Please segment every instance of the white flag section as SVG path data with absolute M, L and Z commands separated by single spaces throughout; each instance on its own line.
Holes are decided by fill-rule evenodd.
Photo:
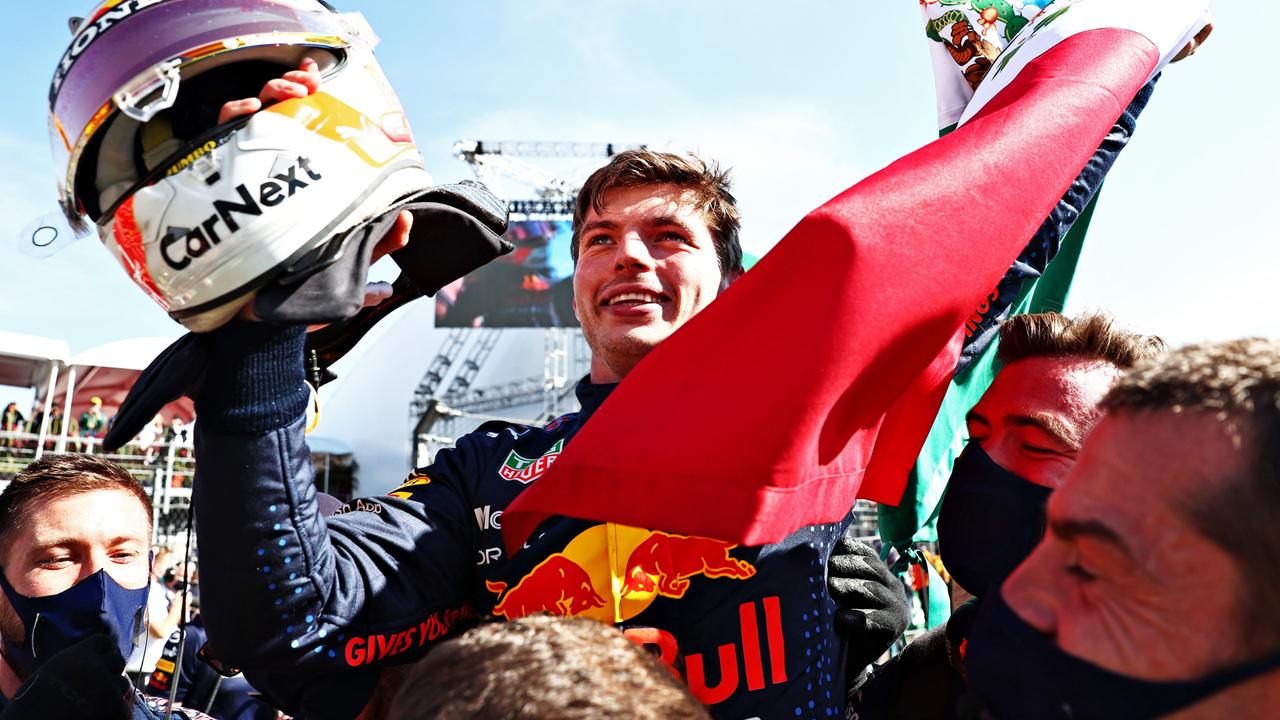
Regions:
M 1034 20 L 1020 30 L 1012 41 L 995 60 L 963 112 L 959 123 L 966 122 L 1012 81 L 1027 64 L 1068 38 L 1097 29 L 1114 28 L 1133 31 L 1147 38 L 1159 51 L 1161 58 L 1151 75 L 1159 73 L 1188 42 L 1211 21 L 1208 0 L 1057 0 L 1044 7 Z
M 929 43 L 935 82 L 939 130 L 956 124 L 973 96 L 974 91 L 1001 52 L 1050 0 L 1011 0 L 920 0 L 919 5 L 925 22 L 924 31 Z

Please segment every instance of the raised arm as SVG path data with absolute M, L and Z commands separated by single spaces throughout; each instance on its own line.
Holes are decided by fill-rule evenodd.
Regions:
M 213 650 L 221 662 L 240 668 L 285 708 L 314 717 L 353 717 L 372 688 L 370 672 L 344 672 L 353 669 L 372 669 L 387 659 L 403 660 L 421 652 L 430 637 L 423 624 L 436 611 L 462 608 L 475 581 L 470 563 L 476 529 L 459 478 L 473 450 L 466 444 L 447 453 L 402 495 L 357 501 L 330 518 L 320 517 L 311 458 L 303 433 L 309 391 L 303 380 L 303 329 L 234 322 L 208 336 L 212 358 L 197 404 L 196 453 L 199 460 L 194 494 L 201 559 L 203 614 Z M 296 706 L 308 686 L 307 703 L 325 700 L 326 708 Z M 321 680 L 332 687 L 315 693 L 313 685 Z

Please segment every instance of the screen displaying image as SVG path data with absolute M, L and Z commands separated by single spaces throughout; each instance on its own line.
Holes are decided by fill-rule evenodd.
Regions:
M 504 237 L 515 245 L 515 250 L 442 289 L 436 296 L 436 327 L 578 327 L 572 308 L 572 292 L 571 223 L 569 219 L 558 220 L 520 220 L 511 222 Z

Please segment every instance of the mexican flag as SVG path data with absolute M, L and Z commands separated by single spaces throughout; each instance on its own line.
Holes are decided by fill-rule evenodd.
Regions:
M 971 117 L 1006 84 L 1010 66 L 1028 61 L 1019 54 L 1037 54 L 1068 36 L 1099 27 L 1101 21 L 1166 37 L 1180 36 L 1185 32 L 1175 13 L 1165 17 L 1143 15 L 1150 9 L 1123 2 L 1105 10 L 1107 17 L 1099 18 L 1087 3 L 1055 2 L 992 3 L 981 0 L 931 0 L 920 5 L 933 61 L 940 133 L 950 132 L 964 117 Z M 1027 272 L 1026 256 L 1037 248 L 1030 244 L 994 293 L 979 306 L 966 329 L 965 343 L 958 369 L 937 418 L 913 470 L 900 504 L 879 506 L 881 538 L 903 550 L 915 540 L 936 540 L 935 520 L 952 466 L 967 436 L 963 416 L 980 398 L 994 378 L 997 322 L 1012 313 L 1058 311 L 1064 307 L 1096 201 L 1096 194 L 1086 205 L 1042 275 Z M 991 83 L 973 82 L 984 79 L 993 66 L 997 69 Z M 1207 21 L 1208 9 L 1202 2 L 1199 6 L 1200 16 Z M 1196 13 L 1195 3 L 1188 5 L 1187 12 Z
M 986 75 L 956 130 L 877 172 L 807 215 L 748 273 L 641 362 L 566 448 L 555 465 L 503 514 L 508 549 L 519 547 L 542 519 L 555 514 L 653 528 L 751 545 L 775 542 L 802 525 L 842 520 L 857 496 L 897 503 L 950 384 L 960 356 L 966 320 L 997 284 L 1136 94 L 1207 20 L 1203 0 L 1079 0 L 1059 5 L 1068 11 L 1051 22 L 1031 22 Z M 1011 208 L 1005 190 L 1019 187 L 1021 200 Z M 963 213 L 940 212 L 939 208 L 965 208 Z
M 966 325 L 960 361 L 938 414 L 909 478 L 900 503 L 878 505 L 880 538 L 921 564 L 924 559 L 908 551 L 914 541 L 936 541 L 936 517 L 953 463 L 967 438 L 964 415 L 975 405 L 993 380 L 999 321 L 1013 314 L 1063 309 L 1097 198 L 1095 193 L 1065 237 L 1049 237 L 1057 246 L 1046 247 L 1034 237 L 989 296 L 976 309 Z M 1004 50 L 1050 1 L 995 3 L 966 0 L 926 0 L 919 5 L 933 68 L 939 135 L 955 130 L 972 101 L 976 90 Z M 931 627 L 946 617 L 950 608 L 944 592 L 940 592 L 926 614 Z M 1036 235 L 1056 233 L 1048 219 Z M 943 588 L 940 580 L 930 582 L 930 590 Z M 1036 251 L 1042 251 L 1035 263 L 1028 262 Z

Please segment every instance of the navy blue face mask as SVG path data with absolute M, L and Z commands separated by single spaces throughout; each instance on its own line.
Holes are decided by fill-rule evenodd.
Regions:
M 105 570 L 98 571 L 61 593 L 42 597 L 27 597 L 16 592 L 8 582 L 0 568 L 0 586 L 24 627 L 25 637 L 20 645 L 7 638 L 3 639 L 5 656 L 25 678 L 54 654 L 92 635 L 109 634 L 115 642 L 123 658 L 127 658 L 131 652 L 137 631 L 141 629 L 149 584 L 137 589 L 127 589 L 118 584 Z
M 1033 483 L 1001 467 L 992 460 L 977 442 L 971 441 L 955 461 L 938 519 L 938 537 L 943 565 L 958 584 L 973 595 L 981 597 L 999 585 L 1031 552 L 1044 534 L 1046 522 L 1046 505 L 1051 489 Z
M 1115 673 L 1065 653 L 1044 635 L 1017 616 L 997 590 L 982 601 L 966 647 L 965 666 L 969 693 L 961 702 L 962 713 L 1002 719 L 1086 720 L 1115 718 L 1129 720 L 1161 717 L 1196 703 L 1228 687 L 1280 667 L 1280 653 L 1190 681 L 1162 682 L 1143 680 Z

